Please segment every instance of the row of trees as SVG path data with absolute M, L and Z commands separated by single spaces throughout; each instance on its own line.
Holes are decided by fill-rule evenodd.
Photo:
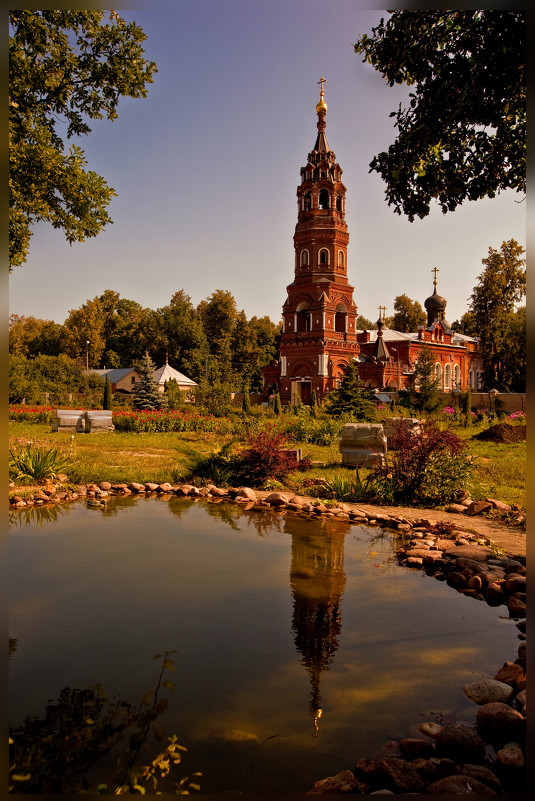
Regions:
M 217 290 L 195 307 L 183 289 L 173 295 L 169 304 L 156 310 L 145 308 L 135 301 L 123 298 L 116 292 L 107 289 L 103 294 L 87 301 L 79 308 L 71 311 L 63 324 L 31 317 L 12 315 L 10 319 L 10 354 L 30 358 L 41 355 L 56 356 L 63 354 L 85 365 L 87 361 L 90 368 L 107 367 L 128 367 L 141 360 L 147 349 L 158 367 L 163 364 L 167 355 L 171 365 L 197 382 L 232 384 L 235 390 L 247 386 L 254 392 L 262 388 L 262 368 L 276 355 L 281 331 L 268 317 L 247 319 L 245 312 L 237 309 L 235 299 L 229 291 Z
M 282 329 L 267 317 L 247 319 L 244 310 L 238 311 L 235 300 L 229 291 L 218 290 L 194 307 L 189 296 L 182 289 L 173 295 L 169 304 L 156 310 L 145 308 L 135 301 L 123 298 L 116 291 L 108 290 L 71 312 L 63 324 L 27 316 L 11 315 L 9 339 L 12 356 L 28 358 L 65 355 L 91 367 L 127 367 L 139 362 L 147 350 L 158 366 L 163 364 L 167 355 L 171 364 L 199 383 L 260 391 L 262 387 L 262 370 L 277 354 Z M 526 276 L 524 250 L 514 239 L 502 243 L 500 250 L 489 248 L 488 257 L 481 260 L 484 268 L 472 293 L 468 311 L 451 325 L 453 329 L 466 335 L 478 337 L 484 361 L 484 388 L 505 391 L 524 391 L 526 374 L 526 307 L 519 305 L 526 292 Z M 385 318 L 386 326 L 402 332 L 414 331 L 426 321 L 426 315 L 420 304 L 403 294 L 394 299 L 394 316 Z M 360 329 L 374 329 L 376 324 L 359 314 L 357 324 Z

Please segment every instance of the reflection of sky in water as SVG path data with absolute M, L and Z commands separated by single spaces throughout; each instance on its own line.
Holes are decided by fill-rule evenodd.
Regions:
M 336 773 L 387 740 L 404 736 L 410 727 L 435 711 L 454 717 L 469 707 L 461 685 L 494 672 L 517 651 L 515 623 L 500 618 L 505 608 L 492 609 L 418 572 L 396 566 L 391 535 L 329 519 L 316 523 L 269 513 L 247 512 L 236 506 L 196 503 L 186 500 L 112 499 L 106 513 L 77 504 L 55 522 L 38 526 L 33 518 L 13 529 L 10 545 L 11 616 L 10 635 L 18 640 L 11 666 L 11 714 L 14 722 L 44 711 L 45 704 L 65 686 L 82 688 L 100 682 L 109 696 L 119 693 L 135 701 L 154 685 L 157 670 L 152 655 L 175 648 L 176 688 L 162 724 L 189 748 L 183 769 L 203 771 L 202 790 L 307 791 L 315 779 Z

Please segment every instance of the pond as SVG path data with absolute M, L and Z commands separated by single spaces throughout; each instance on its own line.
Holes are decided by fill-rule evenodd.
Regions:
M 18 725 L 29 715 L 43 715 L 47 701 L 57 699 L 63 687 L 85 688 L 100 683 L 107 694 L 138 701 L 155 685 L 159 668 L 152 656 L 175 648 L 176 686 L 160 723 L 188 749 L 181 767 L 185 774 L 202 771 L 201 792 L 307 792 L 315 781 L 350 767 L 389 740 L 404 737 L 412 726 L 439 713 L 449 719 L 474 721 L 477 707 L 466 698 L 461 685 L 493 674 L 517 649 L 517 629 L 501 607 L 491 608 L 418 571 L 399 566 L 395 558 L 396 538 L 392 533 L 331 518 L 313 521 L 294 516 L 248 510 L 233 505 L 177 498 L 112 498 L 105 511 L 88 507 L 82 502 L 53 510 L 49 520 L 36 508 L 13 514 L 10 541 L 10 637 L 17 641 L 10 665 L 10 723 Z

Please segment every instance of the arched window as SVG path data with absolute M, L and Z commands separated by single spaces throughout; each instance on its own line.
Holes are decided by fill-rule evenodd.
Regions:
M 321 264 L 329 264 L 329 251 L 324 248 L 319 251 L 318 258 L 318 263 Z
M 300 258 L 300 262 L 301 266 L 307 266 L 309 263 L 309 250 L 305 249 L 301 251 Z
M 461 388 L 461 374 L 460 367 L 457 363 L 454 367 L 454 373 L 453 371 L 454 379 L 454 388 L 459 389 Z
M 346 314 L 347 310 L 344 304 L 340 303 L 336 308 L 335 317 L 335 331 L 340 332 L 346 332 Z
M 451 387 L 451 366 L 448 362 L 445 366 L 444 371 L 444 389 L 450 389 Z
M 342 211 L 342 198 L 340 194 L 337 194 L 336 199 L 336 207 L 337 211 Z
M 311 330 L 311 315 L 310 311 L 306 302 L 303 302 L 298 305 L 296 310 L 297 316 L 297 332 L 306 332 Z
M 312 196 L 310 192 L 307 192 L 304 196 L 304 210 L 307 211 L 311 210 L 312 204 Z
M 442 379 L 442 369 L 441 364 L 437 362 L 434 367 L 435 379 L 436 383 L 440 385 L 441 385 Z
M 324 188 L 320 190 L 319 197 L 319 207 L 322 209 L 329 209 L 329 193 L 327 189 Z
M 344 265 L 344 252 L 341 250 L 339 250 L 338 253 L 338 265 L 339 267 L 343 267 Z

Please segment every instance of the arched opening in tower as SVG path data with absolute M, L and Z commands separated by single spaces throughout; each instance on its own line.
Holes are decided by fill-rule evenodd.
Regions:
M 321 209 L 329 209 L 329 193 L 327 189 L 321 189 L 319 195 L 319 205 Z

